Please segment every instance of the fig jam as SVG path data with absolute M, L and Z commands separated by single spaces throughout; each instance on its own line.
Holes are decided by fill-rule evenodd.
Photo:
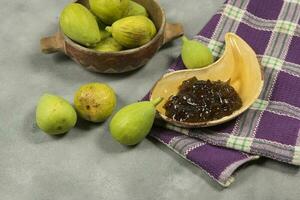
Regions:
M 164 106 L 166 112 L 166 116 L 172 119 L 177 121 L 188 122 L 204 122 L 219 119 L 232 114 L 236 110 L 242 107 L 242 103 L 241 99 L 233 87 L 229 85 L 229 83 L 220 81 L 200 80 L 194 77 L 184 81 L 179 87 L 179 91 L 176 96 L 171 96 L 168 100 Z

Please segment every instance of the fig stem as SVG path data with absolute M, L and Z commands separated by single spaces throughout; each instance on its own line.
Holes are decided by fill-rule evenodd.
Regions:
M 155 99 L 150 101 L 154 106 L 156 106 L 164 99 L 161 97 L 159 97 Z

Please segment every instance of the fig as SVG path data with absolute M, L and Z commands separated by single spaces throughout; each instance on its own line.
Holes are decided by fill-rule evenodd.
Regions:
M 156 34 L 156 28 L 152 21 L 146 17 L 144 16 L 129 16 L 131 17 L 126 17 L 121 19 L 117 21 L 110 27 L 106 27 L 107 32 L 111 32 L 113 37 L 118 43 L 127 48 L 133 48 L 141 46 L 149 42 Z
M 94 50 L 102 52 L 112 52 L 121 51 L 123 48 L 120 44 L 115 41 L 112 37 L 108 37 L 107 39 L 103 40 L 97 44 L 94 48 Z
M 110 25 L 116 21 L 122 18 L 125 13 L 128 9 L 129 0 L 89 0 L 89 4 L 92 12 L 98 17 L 99 17 L 101 21 L 108 25 Z
M 213 63 L 213 56 L 209 48 L 203 44 L 197 41 L 193 40 L 189 40 L 187 37 L 183 36 L 182 38 L 183 44 L 181 54 L 183 62 L 186 67 L 190 69 L 197 68 L 201 68 Z
M 80 4 L 76 3 L 71 3 L 64 8 L 60 16 L 60 27 L 63 33 L 71 39 L 78 43 L 83 45 L 86 46 L 92 46 L 97 43 L 101 40 L 101 38 L 99 30 L 96 19 L 93 15 L 87 8 Z
M 75 110 L 69 102 L 68 102 L 64 99 L 58 96 L 50 94 L 45 94 L 40 98 L 36 111 L 36 120 L 38 127 L 46 133 L 49 134 L 54 135 L 63 134 L 67 132 L 72 128 L 75 126 L 77 119 L 76 111 Z
M 128 10 L 124 17 L 132 16 L 136 16 L 141 15 L 147 17 L 148 17 L 148 15 L 147 10 L 143 6 L 138 3 L 135 2 L 131 0 L 129 0 Z
M 74 102 L 75 108 L 79 115 L 81 117 L 86 120 L 93 122 L 102 122 L 108 118 L 112 113 L 116 105 L 116 98 L 114 90 L 108 85 L 103 83 L 89 83 L 80 87 L 76 92 L 74 98 Z
M 151 129 L 153 125 L 155 117 L 156 111 L 155 106 L 159 104 L 162 100 L 162 98 L 158 98 L 153 101 L 145 101 L 132 104 L 124 107 L 114 115 L 110 123 L 109 127 L 111 135 L 115 139 L 120 143 L 126 145 L 135 145 L 139 143 L 147 136 Z

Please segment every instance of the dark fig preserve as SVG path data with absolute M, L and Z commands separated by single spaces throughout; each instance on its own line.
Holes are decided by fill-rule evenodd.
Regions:
M 166 116 L 174 120 L 184 122 L 204 122 L 219 119 L 232 114 L 236 110 L 242 107 L 242 103 L 241 99 L 233 87 L 229 85 L 229 83 L 220 81 L 200 80 L 194 77 L 184 81 L 179 88 L 179 92 L 175 96 L 171 96 L 168 100 L 164 106 L 166 112 Z

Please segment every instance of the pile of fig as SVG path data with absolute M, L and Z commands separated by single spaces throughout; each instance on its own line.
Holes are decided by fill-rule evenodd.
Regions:
M 77 3 L 70 3 L 64 8 L 60 16 L 60 26 L 61 30 L 64 34 L 75 42 L 81 45 L 94 50 L 102 52 L 114 52 L 139 47 L 149 42 L 157 34 L 157 30 L 151 19 L 150 19 L 146 9 L 142 5 L 130 0 L 89 0 L 89 8 L 88 8 L 81 4 Z
M 103 122 L 111 116 L 117 104 L 117 99 L 114 90 L 109 85 L 102 83 L 90 83 L 83 85 L 75 92 L 73 105 L 63 98 L 59 96 L 47 93 L 42 96 L 39 101 L 36 110 L 36 122 L 39 128 L 46 133 L 52 135 L 56 135 L 65 134 L 69 131 L 76 125 L 78 117 L 91 122 L 96 123 Z M 135 145 L 142 141 L 149 133 L 153 125 L 156 111 L 155 106 L 159 104 L 163 99 L 159 98 L 152 101 L 145 101 L 131 104 L 126 106 L 115 114 L 110 123 L 109 127 L 112 137 L 122 144 L 127 145 Z
M 83 119 L 92 122 L 96 123 L 105 121 L 112 113 L 116 105 L 116 96 L 114 91 L 109 85 L 102 83 L 90 83 L 83 85 L 75 92 L 74 99 L 74 106 L 70 104 L 67 100 L 59 96 L 47 93 L 42 96 L 39 101 L 36 110 L 36 122 L 39 128 L 48 134 L 53 135 L 65 134 L 75 126 L 78 118 L 77 115 Z

